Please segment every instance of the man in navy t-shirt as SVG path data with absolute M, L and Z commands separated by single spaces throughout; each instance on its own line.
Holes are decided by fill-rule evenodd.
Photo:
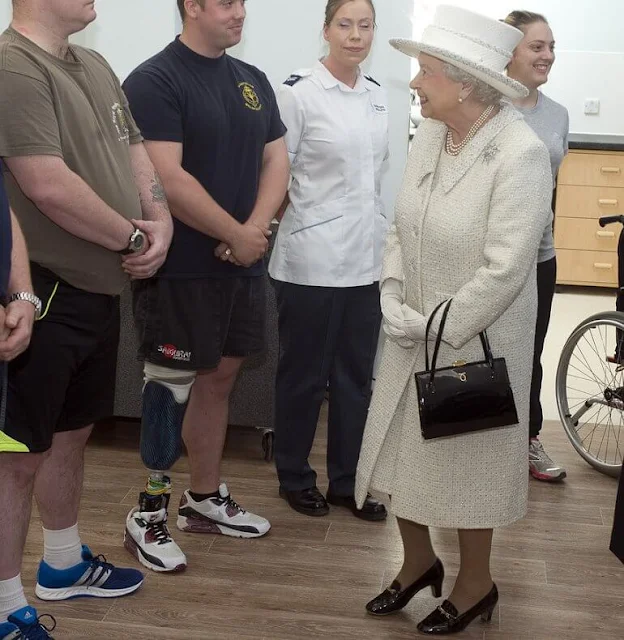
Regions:
M 166 523 L 171 484 L 167 473 L 180 455 L 182 433 L 189 455 L 191 486 L 182 496 L 177 522 L 181 530 L 252 538 L 264 535 L 271 527 L 267 520 L 241 509 L 231 498 L 226 485 L 220 482 L 220 465 L 227 425 L 229 396 L 243 360 L 264 349 L 265 285 L 263 257 L 268 248 L 269 226 L 285 196 L 289 174 L 289 163 L 284 138 L 285 133 L 271 85 L 262 71 L 226 54 L 226 49 L 240 42 L 245 16 L 244 0 L 177 0 L 184 24 L 182 35 L 155 56 L 136 68 L 123 86 L 149 154 L 160 175 L 174 219 L 174 236 L 168 257 L 155 278 L 134 284 L 135 316 L 141 337 L 140 354 L 145 363 L 141 449 L 142 458 L 151 475 L 126 523 L 125 545 L 144 565 L 157 571 L 175 571 L 186 567 L 186 557 L 171 537 Z

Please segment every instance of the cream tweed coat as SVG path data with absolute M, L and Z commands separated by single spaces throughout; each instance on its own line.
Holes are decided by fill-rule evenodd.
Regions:
M 519 425 L 447 438 L 425 441 L 421 437 L 414 372 L 425 369 L 424 343 L 406 349 L 386 339 L 378 371 L 357 471 L 356 500 L 361 506 L 369 489 L 391 495 L 391 511 L 399 517 L 430 526 L 473 529 L 492 528 L 512 523 L 526 513 L 528 485 L 528 417 L 536 306 L 536 254 L 543 230 L 550 216 L 552 181 L 548 152 L 517 111 L 509 104 L 485 125 L 457 157 L 450 157 L 443 151 L 447 126 L 433 120 L 424 121 L 417 129 L 396 208 L 395 223 L 388 233 L 381 282 L 390 277 L 402 281 L 405 303 L 426 317 L 440 301 L 454 297 L 448 317 L 438 367 L 449 366 L 456 360 L 482 360 L 483 353 L 477 334 L 487 328 L 494 356 L 505 357 L 520 421 Z

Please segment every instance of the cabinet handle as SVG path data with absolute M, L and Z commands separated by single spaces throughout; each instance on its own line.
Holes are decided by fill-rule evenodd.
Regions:
M 619 174 L 622 170 L 618 167 L 601 167 L 601 173 L 606 174 Z
M 606 231 L 600 230 L 596 232 L 597 237 L 602 238 L 613 238 L 615 237 L 615 233 L 611 231 Z
M 599 269 L 607 270 L 612 269 L 612 264 L 610 263 L 594 263 L 594 268 Z
M 598 200 L 598 204 L 601 206 L 617 206 L 618 204 L 618 200 L 616 199 L 606 199 L 602 198 Z

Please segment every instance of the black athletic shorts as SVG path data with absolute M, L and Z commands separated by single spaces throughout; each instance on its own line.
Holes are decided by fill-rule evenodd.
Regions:
M 134 315 L 139 335 L 139 358 L 154 364 L 180 370 L 213 370 L 218 366 L 222 357 L 244 358 L 262 352 L 265 345 L 265 331 L 266 285 L 264 276 L 205 278 L 193 279 L 157 278 L 133 283 L 133 295 Z
M 54 433 L 79 429 L 113 415 L 117 354 L 119 339 L 119 297 L 87 292 L 69 285 L 52 272 L 31 262 L 34 291 L 42 301 L 43 315 L 35 324 L 29 349 L 9 364 L 8 381 L 7 413 L 4 430 L 6 435 L 27 447 L 30 452 L 44 452 L 50 448 Z

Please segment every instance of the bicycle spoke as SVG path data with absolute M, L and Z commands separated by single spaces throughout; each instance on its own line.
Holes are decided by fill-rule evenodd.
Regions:
M 599 463 L 611 467 L 621 464 L 624 455 L 624 367 L 608 361 L 615 347 L 615 357 L 624 352 L 624 330 L 617 318 L 607 315 L 581 325 L 573 341 L 568 340 L 564 347 L 556 381 L 557 402 L 566 431 L 576 449 L 591 463 Z

